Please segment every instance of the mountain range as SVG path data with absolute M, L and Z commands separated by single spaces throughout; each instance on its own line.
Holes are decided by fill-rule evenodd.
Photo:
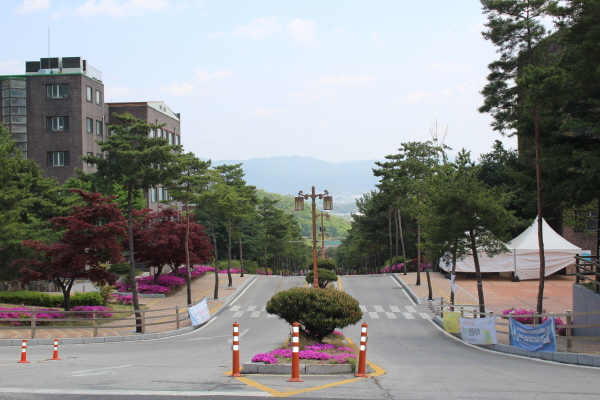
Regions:
M 241 164 L 245 174 L 244 178 L 249 185 L 253 185 L 268 192 L 296 196 L 298 192 L 302 191 L 306 194 L 311 192 L 311 187 L 315 186 L 316 193 L 322 193 L 326 189 L 334 198 L 334 202 L 354 202 L 354 199 L 369 191 L 374 189 L 379 180 L 373 176 L 372 169 L 376 160 L 353 161 L 343 162 L 329 162 L 308 157 L 296 156 L 279 156 L 267 158 L 254 158 L 247 160 L 213 160 L 213 166 L 225 164 Z

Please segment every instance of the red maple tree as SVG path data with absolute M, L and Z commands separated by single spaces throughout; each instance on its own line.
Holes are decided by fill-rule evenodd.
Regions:
M 147 267 L 155 267 L 154 281 L 156 284 L 164 266 L 169 266 L 176 274 L 180 266 L 185 265 L 186 261 L 184 248 L 186 228 L 186 222 L 179 210 L 171 208 L 161 208 L 158 212 L 143 210 L 144 216 L 136 215 L 137 222 L 134 226 L 134 243 L 136 250 L 136 257 L 138 262 L 145 262 Z M 190 264 L 197 264 L 209 261 L 212 256 L 212 246 L 203 226 L 195 223 L 191 214 L 190 217 L 189 240 L 188 244 Z
M 25 275 L 22 279 L 24 284 L 34 280 L 50 280 L 59 286 L 63 293 L 65 310 L 70 310 L 70 293 L 73 283 L 78 279 L 88 279 L 94 283 L 102 285 L 115 283 L 117 276 L 106 269 L 102 264 L 107 263 L 117 263 L 123 261 L 120 242 L 126 235 L 126 221 L 117 204 L 113 203 L 114 196 L 104 196 L 100 193 L 88 193 L 80 189 L 69 189 L 70 192 L 78 194 L 84 201 L 85 205 L 72 207 L 72 211 L 69 216 L 52 218 L 49 222 L 54 230 L 65 230 L 63 237 L 55 244 L 47 245 L 38 241 L 28 240 L 22 243 L 42 256 L 42 260 L 30 259 L 19 259 L 12 263 L 22 267 L 21 272 Z

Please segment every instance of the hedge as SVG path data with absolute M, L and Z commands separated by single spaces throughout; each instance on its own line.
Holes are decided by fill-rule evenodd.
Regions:
M 50 295 L 46 293 L 33 291 L 19 291 L 15 292 L 0 292 L 0 303 L 15 304 L 21 304 L 30 306 L 45 307 L 57 307 L 62 305 L 64 300 L 63 295 Z M 70 296 L 70 303 L 71 307 L 78 306 L 103 306 L 103 301 L 102 296 L 97 292 L 90 292 L 86 293 L 75 293 Z

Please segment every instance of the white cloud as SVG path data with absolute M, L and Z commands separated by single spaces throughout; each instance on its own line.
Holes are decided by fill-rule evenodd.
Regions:
M 314 21 L 304 20 L 297 18 L 291 21 L 288 26 L 286 30 L 285 34 L 290 37 L 294 40 L 301 43 L 306 43 L 314 41 L 315 37 L 314 27 L 316 24 Z
M 325 77 L 318 79 L 310 79 L 306 82 L 313 85 L 334 86 L 351 86 L 356 85 L 367 84 L 373 82 L 374 80 L 373 76 L 363 74 L 363 75 L 352 76 L 344 75 L 337 76 L 331 77 Z
M 24 72 L 24 63 L 21 61 L 16 60 L 12 60 L 10 61 L 4 61 L 0 62 L 0 75 L 21 74 Z
M 277 21 L 277 17 L 271 17 L 269 18 L 258 18 L 253 20 L 250 24 L 242 26 L 237 26 L 232 30 L 231 35 L 238 38 L 247 37 L 257 40 L 263 39 L 273 34 L 281 32 L 281 25 Z
M 161 91 L 177 97 L 182 97 L 186 96 L 190 94 L 194 91 L 194 86 L 188 83 L 179 84 L 174 83 L 169 86 L 163 87 L 162 86 Z
M 433 102 L 437 102 L 441 100 L 446 100 L 452 97 L 462 97 L 474 94 L 478 94 L 479 90 L 479 86 L 474 82 L 469 82 L 450 88 L 437 91 L 426 91 L 418 90 L 409 93 L 401 99 L 401 103 L 421 104 L 425 101 Z
M 404 101 L 413 104 L 417 104 L 421 102 L 423 100 L 429 97 L 432 93 L 433 92 L 425 91 L 414 91 L 409 93 L 401 99 Z
M 212 80 L 219 79 L 223 79 L 229 77 L 233 75 L 233 70 L 219 70 L 213 73 L 208 72 L 203 70 L 197 70 L 196 73 L 196 80 L 201 83 L 204 83 Z
M 115 17 L 124 17 L 132 15 L 137 16 L 141 16 L 147 12 L 159 12 L 165 9 L 169 4 L 169 0 L 128 0 L 121 4 L 116 0 L 89 0 L 74 11 L 81 15 L 88 16 L 103 15 L 107 15 Z
M 22 4 L 16 9 L 16 14 L 23 14 L 32 12 L 41 11 L 48 9 L 50 5 L 50 0 L 24 0 Z

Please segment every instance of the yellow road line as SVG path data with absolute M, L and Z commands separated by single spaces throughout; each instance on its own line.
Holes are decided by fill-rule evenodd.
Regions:
M 338 290 L 342 292 L 343 292 L 343 288 L 341 276 L 338 276 Z

